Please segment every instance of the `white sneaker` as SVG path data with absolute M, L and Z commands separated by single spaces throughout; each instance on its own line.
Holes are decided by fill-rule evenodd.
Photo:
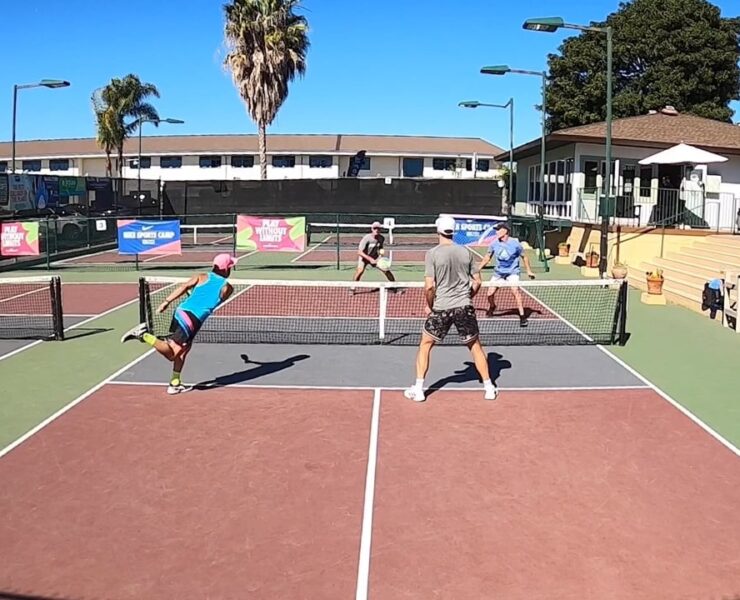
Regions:
M 140 323 L 128 331 L 123 335 L 121 339 L 121 344 L 131 340 L 136 339 L 140 339 L 147 330 L 147 325 L 144 323 Z
M 182 393 L 188 392 L 188 391 L 192 390 L 192 386 L 187 386 L 180 384 L 175 386 L 169 385 L 166 392 L 170 395 L 176 395 Z
M 497 398 L 498 394 L 498 388 L 494 387 L 486 388 L 484 398 L 487 400 L 494 400 Z
M 419 402 L 425 401 L 426 397 L 425 396 L 424 390 L 415 386 L 413 386 L 403 391 L 403 393 L 406 398 Z

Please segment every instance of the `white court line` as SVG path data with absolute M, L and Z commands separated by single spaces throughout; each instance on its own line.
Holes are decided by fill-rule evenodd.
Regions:
M 364 391 L 380 390 L 385 391 L 402 391 L 409 387 L 385 386 L 381 387 L 375 386 L 362 386 L 350 385 L 346 386 L 326 385 L 308 385 L 288 384 L 284 385 L 274 384 L 257 384 L 237 383 L 222 387 L 250 389 L 285 389 L 308 390 L 341 391 L 349 391 L 353 390 Z M 611 386 L 559 386 L 537 387 L 498 387 L 498 391 L 517 392 L 578 391 L 642 390 L 652 389 L 649 385 L 615 385 Z M 148 387 L 165 387 L 170 384 L 159 381 L 155 382 L 116 380 L 108 382 L 112 385 L 137 386 Z M 483 392 L 482 384 L 480 387 L 442 388 L 428 388 L 440 392 Z
M 48 284 L 42 284 L 47 287 L 42 287 L 29 291 L 21 293 L 5 298 L 0 298 L 0 303 L 7 302 L 20 298 L 33 294 L 40 292 L 44 292 L 49 293 L 49 289 Z
M 141 260 L 138 262 L 145 263 L 151 262 L 174 256 L 186 256 L 190 253 L 202 253 L 206 252 L 211 253 L 216 253 L 216 251 L 207 249 L 201 249 L 199 246 L 198 249 L 192 250 L 186 252 L 176 253 L 170 253 L 161 255 L 157 255 L 146 259 Z M 259 251 L 255 250 L 235 258 L 237 264 L 241 259 L 256 253 Z M 178 261 L 183 262 L 183 266 L 189 264 L 185 261 Z
M 596 344 L 596 348 L 605 354 L 619 365 L 645 384 L 658 395 L 687 417 L 717 441 L 728 449 L 737 456 L 740 456 L 740 449 L 693 413 L 640 373 L 615 355 L 601 344 Z M 527 290 L 520 288 L 531 297 L 545 306 L 547 310 L 560 319 L 563 323 L 588 340 L 593 341 L 591 337 L 587 335 L 540 300 L 530 294 Z
M 312 252 L 316 250 L 323 244 L 327 242 L 331 238 L 333 234 L 329 234 L 329 235 L 319 242 L 311 247 L 307 250 L 293 258 L 290 262 L 292 263 L 297 261 Z
M 63 264 L 76 261 L 77 262 L 84 262 L 86 261 L 80 260 L 88 257 L 97 256 L 109 253 L 117 255 L 116 248 L 111 248 L 113 249 L 109 249 L 87 254 L 85 254 L 65 259 L 57 260 L 53 261 L 50 263 L 52 267 L 59 264 Z
M 235 257 L 236 264 L 238 264 L 242 259 L 250 256 L 255 254 L 259 252 L 258 250 L 255 250 L 251 251 L 241 255 L 242 256 Z
M 18 438 L 5 447 L 0 450 L 0 459 L 4 456 L 61 416 L 75 406 L 99 390 L 112 380 L 144 359 L 156 350 L 152 348 L 140 356 L 125 365 L 79 396 Z
M 65 333 L 69 331 L 83 326 L 93 321 L 125 307 L 138 301 L 138 294 L 137 297 L 109 309 L 101 313 L 92 316 L 78 323 L 72 325 L 64 329 Z M 40 339 L 29 343 L 5 354 L 0 354 L 0 361 L 4 360 L 20 353 L 42 343 L 47 340 Z M 66 315 L 65 313 L 64 317 L 72 317 L 76 315 Z
M 361 530 L 360 547 L 356 593 L 356 600 L 366 600 L 368 596 L 373 514 L 376 471 L 378 447 L 379 421 L 381 394 L 380 387 L 374 390 L 369 442 L 362 524 Z

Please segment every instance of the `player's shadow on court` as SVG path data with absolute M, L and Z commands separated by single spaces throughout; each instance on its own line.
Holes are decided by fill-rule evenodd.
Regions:
M 298 362 L 308 359 L 310 355 L 303 354 L 292 356 L 280 361 L 274 361 L 262 362 L 250 360 L 247 355 L 242 354 L 241 357 L 245 364 L 256 365 L 253 367 L 229 374 L 217 377 L 209 381 L 197 383 L 193 388 L 197 390 L 204 390 L 238 384 L 257 379 L 279 372 L 294 366 Z
M 445 377 L 430 385 L 427 390 L 427 397 L 440 390 L 449 384 L 454 383 L 464 383 L 476 381 L 482 384 L 480 377 L 476 369 L 473 361 L 465 361 L 463 369 L 456 370 L 453 375 Z M 502 371 L 512 367 L 511 363 L 500 354 L 491 351 L 488 356 L 489 371 L 492 383 L 496 383 Z

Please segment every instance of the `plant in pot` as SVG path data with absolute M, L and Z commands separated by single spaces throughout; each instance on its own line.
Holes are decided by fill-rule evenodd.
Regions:
M 613 264 L 611 272 L 614 279 L 625 279 L 627 275 L 628 271 L 627 264 L 617 261 Z
M 569 252 L 570 246 L 567 242 L 560 242 L 558 245 L 558 256 L 561 257 L 567 257 L 569 256 Z
M 647 288 L 648 294 L 657 295 L 662 294 L 662 290 L 664 281 L 663 273 L 661 269 L 657 269 L 650 271 L 646 272 Z
M 599 254 L 595 251 L 591 251 L 586 254 L 586 266 L 590 268 L 595 268 L 599 267 Z

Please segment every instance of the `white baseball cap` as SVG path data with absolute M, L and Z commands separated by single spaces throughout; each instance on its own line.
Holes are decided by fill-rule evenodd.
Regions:
M 443 215 L 438 217 L 436 221 L 436 228 L 438 233 L 446 234 L 450 234 L 454 233 L 455 227 L 455 219 L 450 216 Z

